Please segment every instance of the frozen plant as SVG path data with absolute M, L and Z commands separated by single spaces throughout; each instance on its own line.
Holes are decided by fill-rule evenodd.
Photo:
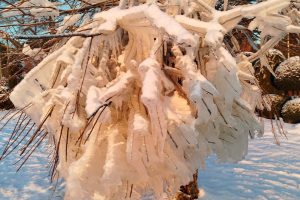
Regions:
M 263 61 L 266 51 L 272 47 L 289 32 L 300 33 L 298 9 L 290 9 L 291 4 L 298 5 L 299 1 L 283 0 L 269 0 L 258 4 L 235 7 L 225 11 L 218 11 L 214 9 L 216 1 L 206 0 L 154 1 L 121 0 L 118 6 L 95 14 L 91 20 L 83 23 L 66 43 L 48 55 L 33 69 L 29 72 L 21 83 L 15 88 L 10 97 L 15 106 L 21 110 L 19 127 L 28 126 L 22 120 L 24 111 L 37 126 L 27 143 L 21 147 L 22 165 L 44 138 L 48 137 L 55 149 L 52 164 L 53 178 L 62 177 L 66 180 L 66 192 L 65 199 L 75 200 L 90 199 L 172 199 L 178 188 L 192 180 L 193 174 L 198 168 L 205 166 L 205 158 L 214 152 L 221 161 L 239 161 L 247 154 L 248 138 L 263 132 L 261 125 L 254 112 L 256 107 L 265 103 L 260 96 L 261 92 L 253 73 L 252 61 L 259 58 Z M 231 54 L 223 42 L 223 37 L 236 27 L 245 28 L 238 24 L 244 18 L 255 18 L 250 24 L 250 30 L 257 28 L 261 31 L 261 38 L 264 44 L 260 50 L 248 57 L 242 54 L 236 55 Z M 13 134 L 2 155 L 4 157 L 12 150 L 22 134 L 21 127 Z M 75 24 L 78 16 L 63 19 L 65 23 Z M 66 28 L 63 24 L 59 29 L 60 34 Z M 63 33 L 55 36 L 64 37 Z M 30 10 L 33 15 L 38 12 Z

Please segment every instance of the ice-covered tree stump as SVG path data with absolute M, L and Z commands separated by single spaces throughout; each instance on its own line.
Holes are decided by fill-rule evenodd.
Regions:
M 25 162 L 32 151 L 47 135 L 55 147 L 52 165 L 53 177 L 63 177 L 66 182 L 66 199 L 76 200 L 87 199 L 173 199 L 180 186 L 191 182 L 195 170 L 205 166 L 205 158 L 212 153 L 216 154 L 221 161 L 235 161 L 243 159 L 247 152 L 248 138 L 262 132 L 261 125 L 254 113 L 255 107 L 263 104 L 251 62 L 259 58 L 264 64 L 265 52 L 277 43 L 287 32 L 299 32 L 299 27 L 290 18 L 297 18 L 296 14 L 287 17 L 279 14 L 281 10 L 290 8 L 291 0 L 271 0 L 255 5 L 239 6 L 227 11 L 215 11 L 215 1 L 195 1 L 149 2 L 121 0 L 119 6 L 95 14 L 92 20 L 86 21 L 74 32 L 72 37 L 64 45 L 47 56 L 24 79 L 14 90 L 10 97 L 16 107 L 30 116 L 38 127 L 21 150 Z M 224 35 L 236 27 L 241 19 L 256 17 L 250 24 L 249 29 L 260 28 L 262 39 L 266 42 L 259 51 L 248 57 L 242 54 L 232 55 L 223 42 Z M 10 152 L 11 146 L 19 140 L 9 140 L 2 156 Z M 57 37 L 71 36 L 60 33 Z

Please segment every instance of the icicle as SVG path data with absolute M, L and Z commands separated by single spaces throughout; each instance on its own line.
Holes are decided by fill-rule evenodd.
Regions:
M 139 65 L 139 73 L 143 81 L 141 100 L 146 107 L 150 116 L 151 124 L 151 131 L 155 146 L 156 145 L 159 156 L 162 158 L 163 149 L 164 145 L 164 141 L 166 137 L 167 132 L 166 121 L 161 103 L 161 94 L 163 87 L 159 75 L 162 71 L 161 72 L 159 64 L 154 58 L 148 58 Z

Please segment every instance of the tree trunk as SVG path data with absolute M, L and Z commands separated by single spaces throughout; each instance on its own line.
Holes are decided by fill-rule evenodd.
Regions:
M 182 186 L 180 187 L 180 191 L 178 192 L 176 196 L 176 200 L 191 200 L 198 199 L 199 190 L 198 187 L 198 169 L 194 175 L 193 174 L 193 179 L 188 185 Z

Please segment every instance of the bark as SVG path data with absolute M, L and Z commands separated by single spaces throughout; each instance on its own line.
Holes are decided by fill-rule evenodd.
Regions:
M 177 193 L 176 200 L 191 200 L 198 199 L 199 190 L 198 187 L 198 169 L 194 175 L 193 174 L 193 179 L 189 184 L 180 187 L 180 191 Z

